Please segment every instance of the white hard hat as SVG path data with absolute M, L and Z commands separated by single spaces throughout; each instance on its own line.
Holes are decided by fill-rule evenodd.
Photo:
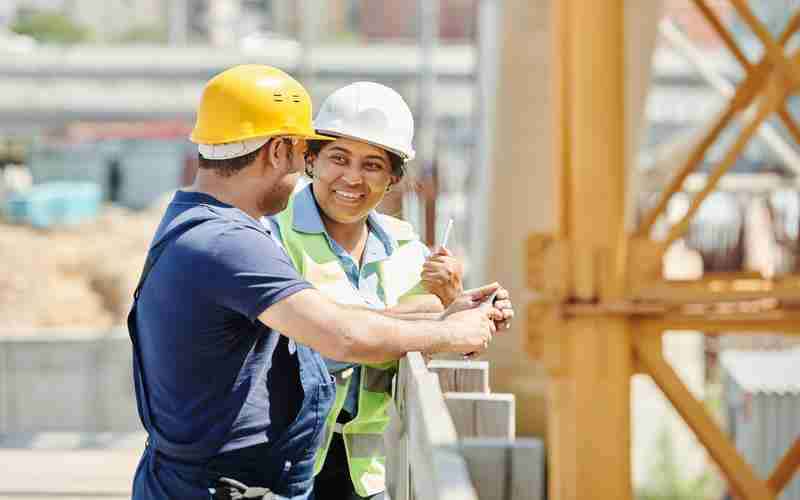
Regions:
M 198 144 L 198 152 L 203 158 L 213 160 L 219 160 L 230 159 L 248 154 L 258 149 L 267 143 L 271 137 L 258 137 L 236 142 L 220 144 Z
M 407 161 L 414 159 L 415 153 L 412 144 L 414 129 L 413 117 L 410 109 L 401 96 L 391 88 L 372 82 L 357 82 L 338 89 L 324 100 L 314 122 L 314 127 L 319 134 L 349 138 L 366 142 L 393 152 Z

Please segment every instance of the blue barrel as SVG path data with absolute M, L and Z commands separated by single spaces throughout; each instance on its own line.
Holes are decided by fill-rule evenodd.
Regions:
M 59 181 L 43 183 L 36 185 L 26 192 L 14 195 L 6 201 L 6 215 L 10 221 L 18 223 L 26 223 L 39 228 L 48 228 L 61 225 L 75 225 L 95 217 L 99 213 L 102 200 L 102 192 L 99 184 L 87 182 L 70 182 Z

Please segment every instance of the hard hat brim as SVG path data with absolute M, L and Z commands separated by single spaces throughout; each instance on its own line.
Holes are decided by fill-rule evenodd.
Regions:
M 405 162 L 409 162 L 415 158 L 415 152 L 412 150 L 408 152 L 373 141 L 371 141 L 359 136 L 343 133 L 325 130 L 318 130 L 317 133 L 321 132 L 333 135 L 333 140 L 343 138 L 371 145 L 397 155 Z
M 301 136 L 300 137 L 307 140 L 316 140 L 331 141 L 335 141 L 338 137 L 323 135 L 318 133 L 314 133 L 314 134 L 305 135 Z

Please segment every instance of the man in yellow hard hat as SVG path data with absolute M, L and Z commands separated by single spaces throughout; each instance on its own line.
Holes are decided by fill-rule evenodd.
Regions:
M 134 355 L 134 378 L 140 417 L 150 437 L 134 478 L 133 499 L 281 498 L 303 500 L 312 493 L 314 458 L 336 387 L 320 355 L 356 363 L 378 363 L 396 359 L 410 351 L 467 353 L 485 350 L 495 330 L 495 321 L 503 321 L 509 312 L 487 305 L 471 307 L 500 288 L 495 283 L 462 297 L 443 319 L 399 319 L 371 311 L 334 304 L 299 276 L 287 254 L 259 218 L 284 209 L 304 163 L 305 139 L 327 140 L 313 131 L 311 101 L 304 88 L 284 72 L 259 64 L 232 67 L 210 80 L 203 93 L 192 140 L 199 145 L 200 165 L 193 187 L 176 193 L 155 233 L 128 320 Z

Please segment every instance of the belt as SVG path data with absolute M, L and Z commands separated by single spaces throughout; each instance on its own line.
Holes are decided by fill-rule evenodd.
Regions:
M 221 477 L 217 481 L 214 488 L 209 489 L 213 500 L 251 499 L 256 500 L 274 500 L 274 496 L 269 489 L 263 488 L 249 487 L 238 481 L 228 478 Z

